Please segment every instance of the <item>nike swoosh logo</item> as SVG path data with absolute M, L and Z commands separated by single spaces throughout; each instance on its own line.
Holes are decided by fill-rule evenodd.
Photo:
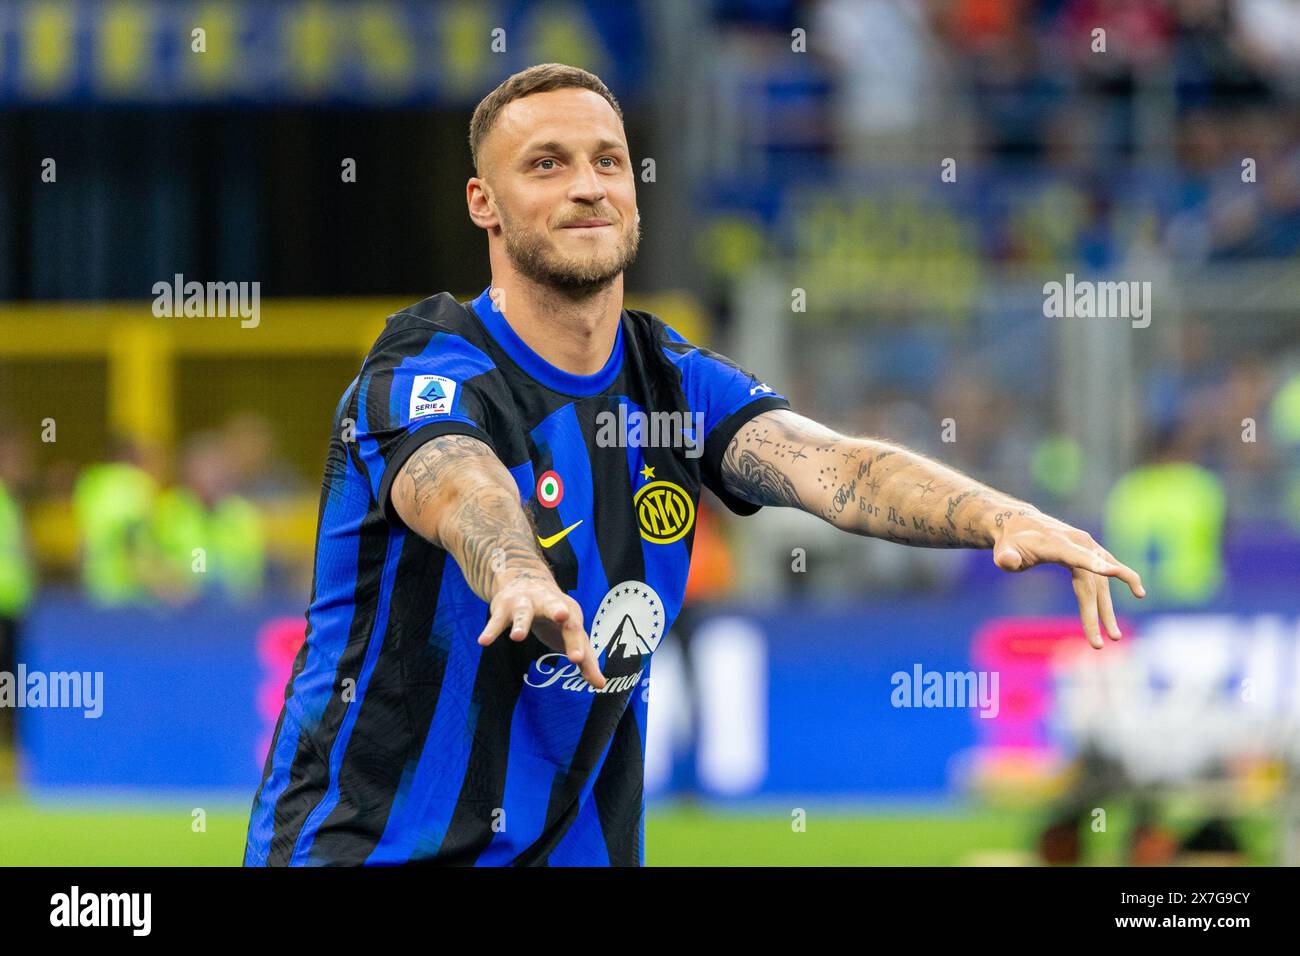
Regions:
M 545 549 L 550 547 L 565 537 L 572 530 L 582 523 L 582 518 L 579 521 L 559 532 L 551 536 L 544 538 L 539 535 L 537 539 L 540 546 Z

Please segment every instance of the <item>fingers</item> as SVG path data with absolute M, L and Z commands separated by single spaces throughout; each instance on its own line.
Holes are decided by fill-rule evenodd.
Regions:
M 487 623 L 476 641 L 482 646 L 490 646 L 509 623 L 511 640 L 522 641 L 530 634 L 535 620 L 549 620 L 559 626 L 565 655 L 569 661 L 579 665 L 583 677 L 597 689 L 604 688 L 606 680 L 599 667 L 598 655 L 591 651 L 590 639 L 583 628 L 580 609 L 576 610 L 563 600 L 553 600 L 537 605 L 527 596 L 521 595 L 512 602 L 505 602 L 492 612 Z M 547 636 L 546 643 L 550 644 L 554 638 Z
M 1017 532 L 1000 534 L 994 546 L 994 560 L 998 567 L 1008 571 L 1016 571 L 1045 562 L 1060 563 L 1072 569 L 1079 569 L 1107 577 L 1115 577 L 1125 582 L 1136 597 L 1143 598 L 1146 592 L 1136 571 L 1119 561 L 1086 532 L 1049 517 L 1039 515 L 1028 517 Z
M 513 622 L 510 636 L 512 640 L 521 641 L 525 639 L 530 631 L 534 615 L 534 607 L 527 599 L 521 597 L 517 603 L 513 618 Z
M 598 655 L 592 651 L 589 638 L 582 627 L 580 619 L 576 616 L 564 622 L 562 632 L 567 658 L 573 663 L 579 664 L 582 675 L 592 686 L 599 690 L 605 686 L 606 680 L 599 667 Z
M 1125 582 L 1136 597 L 1143 598 L 1146 593 L 1139 576 L 1134 570 L 1121 562 L 1085 534 L 1082 542 L 1059 538 L 1054 541 L 1055 547 L 1044 548 L 1044 552 L 1053 551 L 1054 555 L 1043 554 L 1044 559 L 1060 562 L 1074 569 L 1080 569 L 1107 577 L 1115 577 Z
M 510 638 L 516 642 L 521 641 L 529 634 L 534 616 L 533 606 L 526 597 L 520 596 L 512 602 L 503 602 L 492 614 L 476 641 L 482 646 L 489 646 L 506 627 L 510 624 Z
M 1074 568 L 1072 576 L 1076 597 L 1079 603 L 1081 620 L 1088 642 L 1096 649 L 1101 649 L 1104 643 L 1101 638 L 1101 627 L 1105 629 L 1107 635 L 1113 640 L 1119 640 L 1122 636 L 1115 614 L 1109 588 L 1109 577 L 1098 575 Z
M 1121 563 L 1087 535 L 1087 544 L 1068 543 L 1067 547 L 1071 549 L 1077 560 L 1068 560 L 1073 567 L 1085 569 L 1105 577 L 1116 577 L 1125 582 L 1135 596 L 1140 598 L 1146 596 L 1139 575 L 1131 568 Z
M 555 601 L 549 607 L 550 619 L 559 624 L 563 624 L 568 620 L 569 610 L 567 606 L 561 601 Z
M 1098 601 L 1094 576 L 1083 570 L 1075 568 L 1071 571 L 1075 595 L 1079 604 L 1081 621 L 1087 638 L 1091 646 L 1096 649 L 1100 649 L 1104 646 L 1099 632 L 1098 611 Z
M 1101 622 L 1108 636 L 1115 641 L 1121 640 L 1122 635 L 1115 614 L 1110 592 L 1110 579 L 1102 575 L 1095 580 Z
M 1120 570 L 1111 576 L 1117 577 L 1128 585 L 1132 593 L 1139 598 L 1144 598 L 1146 593 L 1140 577 L 1136 571 L 1120 562 L 1108 551 L 1101 549 L 1103 555 Z
M 482 646 L 489 646 L 505 628 L 511 619 L 508 611 L 500 608 L 492 612 L 487 623 L 476 641 Z
M 1098 650 L 1104 645 L 1101 635 L 1102 627 L 1111 640 L 1120 640 L 1122 635 L 1115 613 L 1110 588 L 1110 578 L 1117 578 L 1126 583 L 1135 597 L 1144 598 L 1146 592 L 1136 571 L 1119 561 L 1086 532 L 1068 526 L 1054 519 L 1044 519 L 1039 517 L 1009 537 L 1016 543 L 1000 538 L 994 548 L 994 561 L 1002 570 L 1014 571 L 1045 562 L 1060 563 L 1070 570 L 1075 594 L 1079 604 L 1081 621 L 1089 643 Z
M 1107 559 L 1097 545 L 1089 546 L 1065 539 L 1062 543 L 1060 560 L 1075 568 L 1101 575 L 1115 574 L 1123 567 L 1112 559 Z

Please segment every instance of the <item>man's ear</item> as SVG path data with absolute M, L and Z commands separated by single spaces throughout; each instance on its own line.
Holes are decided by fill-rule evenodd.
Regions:
M 467 183 L 467 205 L 471 220 L 480 228 L 489 229 L 499 224 L 499 217 L 496 212 L 495 204 L 486 181 L 479 177 L 473 177 Z

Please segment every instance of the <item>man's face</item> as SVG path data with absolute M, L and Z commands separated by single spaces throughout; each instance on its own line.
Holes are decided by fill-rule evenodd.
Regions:
M 599 94 L 578 87 L 529 95 L 506 105 L 480 150 L 482 172 L 495 202 L 507 254 L 522 276 L 575 297 L 603 288 L 635 260 L 640 234 L 633 170 L 621 122 L 613 109 Z

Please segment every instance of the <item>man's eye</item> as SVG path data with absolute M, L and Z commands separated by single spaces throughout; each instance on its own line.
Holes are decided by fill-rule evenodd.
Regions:
M 616 164 L 616 160 L 612 157 L 606 156 L 600 158 L 597 162 L 604 162 L 608 161 L 606 168 L 611 168 Z
M 544 158 L 537 161 L 534 165 L 539 166 L 544 163 L 550 163 L 554 164 L 555 160 L 550 158 Z M 543 167 L 541 168 L 549 169 L 554 167 Z

